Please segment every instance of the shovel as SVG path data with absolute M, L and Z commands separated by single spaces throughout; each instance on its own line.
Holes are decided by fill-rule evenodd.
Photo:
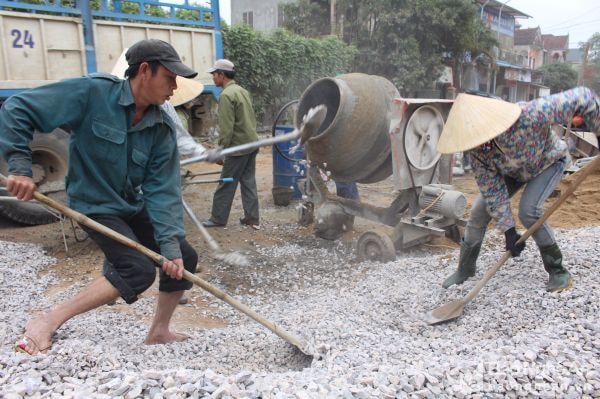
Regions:
M 247 258 L 243 255 L 237 252 L 232 252 L 226 253 L 222 251 L 220 246 L 208 232 L 207 230 L 198 219 L 189 205 L 188 205 L 182 197 L 182 204 L 184 209 L 198 229 L 206 242 L 212 251 L 212 256 L 216 259 L 222 260 L 227 263 L 234 266 L 245 266 L 249 263 Z
M 267 328 L 277 335 L 297 348 L 306 355 L 313 356 L 313 351 L 307 342 L 285 331 L 274 323 L 268 320 L 244 304 L 197 276 L 184 269 L 183 277 L 187 280 L 192 282 L 211 294 L 225 302 Z M 36 200 L 60 212 L 74 220 L 112 239 L 145 255 L 161 266 L 166 259 L 157 253 L 121 234 L 56 201 L 36 191 L 32 194 Z M 6 177 L 0 173 L 0 183 L 6 185 Z
M 464 298 L 452 301 L 433 310 L 426 316 L 427 322 L 431 325 L 437 324 L 453 320 L 461 316 L 464 308 L 468 303 L 474 299 L 479 292 L 500 268 L 511 256 L 510 251 L 506 251 L 498 263 L 489 269 L 482 278 Z M 585 178 L 596 169 L 600 168 L 600 157 L 597 156 L 594 160 L 590 162 L 577 173 L 577 177 L 551 206 L 547 209 L 539 220 L 526 230 L 517 243 L 523 242 L 533 234 L 565 201 L 576 189 Z
M 301 124 L 300 128 L 295 129 L 291 132 L 281 135 L 240 145 L 219 150 L 218 154 L 223 157 L 245 151 L 282 142 L 293 140 L 299 137 L 311 137 L 322 124 L 327 114 L 327 109 L 325 105 L 319 105 L 310 109 L 306 114 Z M 207 155 L 200 155 L 200 156 L 189 158 L 180 162 L 181 166 L 193 163 L 207 160 Z

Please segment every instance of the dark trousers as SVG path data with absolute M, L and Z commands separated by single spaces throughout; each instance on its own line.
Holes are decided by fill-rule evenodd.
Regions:
M 107 279 L 119 292 L 126 303 L 132 303 L 136 301 L 138 296 L 152 285 L 156 277 L 156 269 L 160 266 L 143 254 L 120 243 L 102 234 L 82 225 L 82 227 L 102 250 L 106 258 L 104 269 L 104 275 Z M 99 223 L 131 239 L 160 254 L 160 249 L 154 238 L 152 225 L 146 212 L 142 211 L 136 215 L 126 218 L 113 215 L 90 215 L 89 217 Z M 164 273 L 161 268 L 160 273 L 159 291 L 170 292 L 185 290 L 192 288 L 192 283 L 186 280 L 179 280 L 173 279 Z M 193 274 L 196 269 L 198 257 L 196 252 L 186 240 L 182 240 L 180 246 L 185 269 Z
M 336 192 L 337 196 L 344 198 L 351 199 L 356 201 L 360 201 L 360 197 L 356 183 L 352 182 L 341 182 L 335 181 L 336 188 Z
M 248 155 L 236 156 L 230 156 L 225 158 L 220 178 L 231 177 L 235 180 L 230 183 L 220 183 L 214 194 L 212 207 L 211 218 L 214 222 L 222 224 L 227 224 L 232 204 L 238 184 L 239 182 L 244 215 L 244 219 L 247 224 L 259 224 L 259 208 L 257 190 L 255 176 L 257 150 Z

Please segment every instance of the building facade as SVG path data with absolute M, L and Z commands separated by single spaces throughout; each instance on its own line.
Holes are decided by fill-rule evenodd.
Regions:
M 541 38 L 533 45 L 537 32 L 529 32 L 529 36 L 533 37 L 532 44 L 523 46 L 519 44 L 521 38 L 517 31 L 517 18 L 530 18 L 530 16 L 518 10 L 507 5 L 506 1 L 502 2 L 494 0 L 477 0 L 480 10 L 481 19 L 486 23 L 492 32 L 496 34 L 498 45 L 494 50 L 495 59 L 488 64 L 478 65 L 479 73 L 483 80 L 480 84 L 480 89 L 512 102 L 525 101 L 540 95 L 540 90 L 545 94 L 545 88 L 541 85 L 541 81 L 533 72 L 536 67 L 540 65 L 543 58 L 543 50 L 540 50 L 541 44 Z
M 545 63 L 547 51 L 544 46 L 543 36 L 539 27 L 535 28 L 521 29 L 515 29 L 515 51 L 522 56 L 525 63 L 531 71 L 531 80 L 528 87 L 523 89 L 526 90 L 525 99 L 530 100 L 537 97 L 549 94 L 549 88 L 543 85 L 543 75 L 536 70 Z
M 520 29 L 516 29 L 515 32 L 514 46 L 516 51 L 522 55 L 527 62 L 527 66 L 533 70 L 538 68 L 544 64 L 545 53 L 544 45 L 540 28 L 536 27 L 537 28 Z
M 292 1 L 290 0 L 231 0 L 231 21 L 232 25 L 244 23 L 257 30 L 264 31 L 275 29 L 282 26 L 283 21 L 282 4 Z
M 559 36 L 548 34 L 544 34 L 546 35 L 542 35 L 543 45 L 546 51 L 546 56 L 544 60 L 545 64 L 557 63 L 566 62 L 567 60 L 568 49 L 569 39 L 569 35 L 563 35 Z

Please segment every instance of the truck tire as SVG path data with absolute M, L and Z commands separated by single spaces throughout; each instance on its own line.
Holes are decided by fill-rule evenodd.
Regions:
M 35 133 L 31 144 L 33 177 L 38 187 L 38 191 L 56 200 L 65 201 L 66 195 L 64 181 L 68 168 L 68 147 L 69 133 L 61 129 L 56 129 L 50 134 Z M 29 225 L 37 225 L 51 223 L 58 220 L 45 206 L 37 203 L 18 201 L 0 198 L 0 215 L 20 224 Z M 8 164 L 0 158 L 0 172 L 7 176 L 8 170 Z M 5 189 L 0 189 L 0 196 L 9 196 Z
M 0 215 L 14 222 L 25 225 L 38 225 L 51 223 L 59 220 L 42 205 L 36 203 L 7 199 L 0 198 Z M 0 192 L 0 196 L 5 197 L 10 196 L 6 190 L 2 189 Z

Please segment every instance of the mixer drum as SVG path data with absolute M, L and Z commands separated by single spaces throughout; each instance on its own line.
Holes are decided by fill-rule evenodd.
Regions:
M 383 180 L 392 174 L 392 159 L 389 132 L 392 104 L 392 100 L 399 96 L 399 92 L 391 82 L 383 77 L 358 73 L 351 73 L 332 78 L 323 78 L 312 83 L 301 96 L 296 117 L 297 126 L 310 108 L 323 104 L 327 106 L 327 114 L 323 123 L 315 134 L 306 140 L 304 145 L 307 157 L 311 162 L 316 163 L 323 169 L 330 172 L 330 176 L 335 180 L 347 182 L 372 183 Z

